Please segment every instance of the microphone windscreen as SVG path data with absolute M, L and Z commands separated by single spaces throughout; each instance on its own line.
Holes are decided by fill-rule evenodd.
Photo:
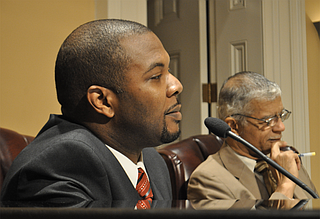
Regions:
M 226 138 L 227 136 L 228 131 L 231 131 L 231 129 L 229 125 L 227 123 L 220 119 L 211 117 L 207 117 L 204 122 L 206 126 L 211 132 L 219 137 Z

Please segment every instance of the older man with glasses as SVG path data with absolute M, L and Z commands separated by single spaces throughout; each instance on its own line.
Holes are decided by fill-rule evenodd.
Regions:
M 297 153 L 292 150 L 282 150 L 288 148 L 286 142 L 282 141 L 282 132 L 285 130 L 284 121 L 290 117 L 291 112 L 284 108 L 281 98 L 281 89 L 277 84 L 270 81 L 258 73 L 250 72 L 240 72 L 228 78 L 224 83 L 220 91 L 219 100 L 219 118 L 223 120 L 231 127 L 231 131 L 240 136 L 265 154 L 269 154 L 270 158 L 306 184 L 315 191 L 316 190 L 301 162 Z M 212 155 L 195 170 L 190 179 L 188 189 L 188 200 L 214 199 L 296 199 L 307 199 L 312 197 L 289 179 L 271 167 L 265 162 L 259 158 L 259 156 L 240 143 L 228 137 L 222 147 L 216 154 Z

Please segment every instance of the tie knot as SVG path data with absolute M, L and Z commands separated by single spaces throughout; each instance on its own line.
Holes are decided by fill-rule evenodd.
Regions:
M 260 160 L 259 162 L 258 160 L 255 166 L 255 171 L 261 173 L 264 171 L 269 169 L 269 166 L 267 162 L 263 160 Z

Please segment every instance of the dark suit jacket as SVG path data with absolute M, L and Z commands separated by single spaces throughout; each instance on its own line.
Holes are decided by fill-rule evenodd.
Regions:
M 65 202 L 100 201 L 109 203 L 116 200 L 132 200 L 134 204 L 140 198 L 138 194 L 126 174 L 117 160 L 103 142 L 84 127 L 66 120 L 61 116 L 51 115 L 49 120 L 32 143 L 27 146 L 17 157 L 14 161 L 4 181 L 1 197 L 1 201 L 27 201 L 52 202 L 57 203 Z M 155 200 L 171 200 L 172 198 L 170 179 L 166 164 L 162 158 L 154 148 L 144 148 L 143 153 L 144 163 L 149 177 L 151 186 Z
M 263 193 L 267 193 L 265 188 L 261 183 L 259 188 L 259 182 L 254 173 L 237 157 L 229 146 L 224 143 L 220 150 L 215 154 L 209 156 L 203 163 L 198 166 L 191 176 L 188 187 L 188 199 L 193 199 L 197 200 L 206 199 L 222 199 L 226 200 L 231 199 L 263 199 Z M 305 169 L 302 167 L 299 172 L 299 179 L 315 191 L 317 191 L 310 179 Z M 296 186 L 294 193 L 295 198 L 300 199 L 305 199 L 312 198 L 310 195 L 298 186 Z M 269 198 L 274 199 L 284 199 L 287 197 L 282 194 L 276 192 Z

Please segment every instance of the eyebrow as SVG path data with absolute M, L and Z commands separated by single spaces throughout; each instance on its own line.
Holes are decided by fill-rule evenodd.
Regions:
M 150 65 L 148 69 L 144 74 L 148 73 L 149 72 L 155 68 L 158 67 L 164 67 L 164 64 L 162 63 L 154 63 Z
M 283 108 L 280 113 L 278 113 L 272 116 L 267 116 L 260 119 L 265 119 L 265 120 L 273 117 L 282 113 L 284 113 L 282 112 L 286 109 L 284 108 Z

